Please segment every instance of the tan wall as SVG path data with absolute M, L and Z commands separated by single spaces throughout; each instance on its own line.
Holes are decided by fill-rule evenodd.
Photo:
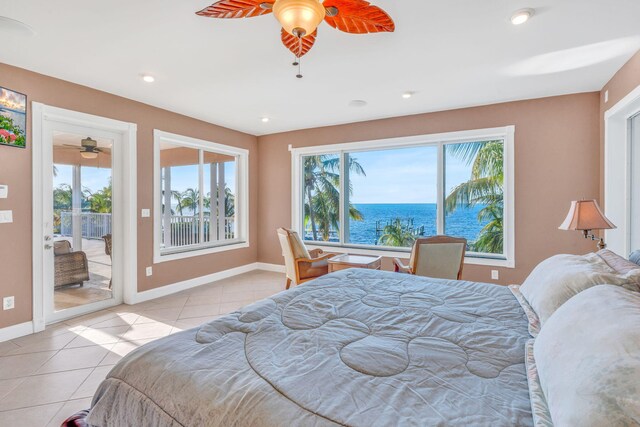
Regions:
M 291 158 L 287 146 L 300 147 L 425 134 L 515 125 L 516 269 L 500 269 L 500 283 L 520 283 L 540 260 L 557 253 L 585 253 L 595 249 L 595 244 L 582 238 L 579 233 L 561 231 L 557 228 L 566 215 L 571 200 L 582 197 L 596 198 L 599 194 L 600 182 L 598 174 L 599 160 L 599 92 L 515 102 L 479 107 L 304 130 L 264 136 L 258 138 L 259 178 L 258 258 L 260 262 L 283 264 L 275 229 L 279 226 L 291 226 Z M 467 265 L 464 271 L 464 279 L 490 282 L 490 267 Z M 385 259 L 384 268 L 390 268 L 390 261 Z
M 0 312 L 0 328 L 28 321 L 32 319 L 32 234 L 31 125 L 31 100 L 50 105 L 138 124 L 138 209 L 153 208 L 153 128 L 174 133 L 244 148 L 249 150 L 250 190 L 250 248 L 154 265 L 153 276 L 145 277 L 145 267 L 153 265 L 153 227 L 151 218 L 138 218 L 138 289 L 142 291 L 204 275 L 255 262 L 257 258 L 257 145 L 256 137 L 210 124 L 110 94 L 6 65 L 0 63 L 0 86 L 26 94 L 29 102 L 28 119 L 28 140 L 26 149 L 0 146 L 0 183 L 10 185 L 9 199 L 0 199 L 0 210 L 12 209 L 15 221 L 11 224 L 0 224 L 0 296 L 14 295 L 16 299 L 16 309 Z
M 640 50 L 612 77 L 612 78 L 604 87 L 600 94 L 600 110 L 601 116 L 600 121 L 602 125 L 600 131 L 601 138 L 600 155 L 601 196 L 603 199 L 604 193 L 604 113 L 625 97 L 633 90 L 640 85 Z M 608 90 L 608 102 L 605 102 L 605 94 Z

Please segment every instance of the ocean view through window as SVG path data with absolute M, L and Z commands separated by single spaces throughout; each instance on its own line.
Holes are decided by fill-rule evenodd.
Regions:
M 408 252 L 416 238 L 442 234 L 466 238 L 468 242 L 468 257 L 502 261 L 494 265 L 513 265 L 513 230 L 512 161 L 513 127 L 479 131 L 475 138 L 472 132 L 463 132 L 458 140 L 451 134 L 436 135 L 293 149 L 294 177 L 299 186 L 294 185 L 294 228 L 301 230 L 305 241 L 322 246 L 353 248 L 380 251 Z

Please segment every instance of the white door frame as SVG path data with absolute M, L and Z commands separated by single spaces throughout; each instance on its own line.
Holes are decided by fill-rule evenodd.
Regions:
M 633 250 L 640 248 L 631 248 L 631 144 L 630 119 L 640 111 L 640 86 L 639 86 L 611 108 L 605 112 L 604 171 L 604 203 L 606 215 L 618 228 L 605 231 L 605 240 L 611 250 L 625 257 Z
M 112 173 L 115 188 L 121 188 L 119 199 L 120 220 L 114 222 L 114 227 L 119 223 L 118 229 L 114 228 L 114 264 L 121 266 L 121 289 L 114 290 L 114 298 L 101 303 L 90 304 L 92 308 L 98 309 L 119 303 L 131 301 L 137 292 L 137 195 L 136 150 L 137 124 L 129 123 L 32 102 L 33 200 L 33 320 L 34 332 L 43 331 L 46 324 L 83 313 L 82 307 L 72 308 L 64 311 L 62 315 L 46 319 L 44 281 L 47 255 L 51 253 L 44 249 L 46 231 L 44 224 L 45 220 L 43 212 L 46 191 L 51 192 L 52 186 L 45 187 L 44 166 L 52 161 L 50 147 L 52 141 L 48 140 L 48 129 L 55 123 L 59 128 L 78 126 L 90 127 L 98 132 L 117 134 L 121 142 L 120 161 L 114 162 Z M 115 185 L 118 180 L 121 185 Z

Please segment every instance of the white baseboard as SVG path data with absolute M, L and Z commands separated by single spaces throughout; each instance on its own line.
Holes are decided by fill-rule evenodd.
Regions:
M 265 263 L 258 262 L 257 264 L 256 262 L 256 269 L 261 270 L 275 272 L 281 273 L 285 273 L 286 269 L 284 265 Z
M 14 325 L 0 329 L 0 342 L 2 342 L 17 338 L 31 334 L 34 332 L 33 321 L 23 323 Z
M 142 292 L 138 292 L 132 296 L 129 300 L 124 302 L 127 304 L 135 304 L 162 297 L 170 295 L 178 292 L 207 284 L 234 276 L 256 270 L 256 262 L 242 266 L 203 276 L 168 285 Z

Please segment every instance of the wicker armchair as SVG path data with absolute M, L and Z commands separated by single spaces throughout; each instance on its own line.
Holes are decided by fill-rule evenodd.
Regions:
M 112 260 L 112 235 L 110 234 L 106 234 L 108 235 L 102 236 L 102 237 L 105 243 L 105 254 L 109 255 L 111 260 Z M 112 279 L 110 279 L 109 285 L 109 289 L 113 288 L 112 287 Z
M 83 286 L 83 282 L 89 280 L 89 276 L 88 261 L 85 253 L 81 251 L 73 252 L 70 243 L 66 240 L 54 242 L 54 268 L 55 272 L 54 287 L 56 288 L 69 285 L 78 285 Z

